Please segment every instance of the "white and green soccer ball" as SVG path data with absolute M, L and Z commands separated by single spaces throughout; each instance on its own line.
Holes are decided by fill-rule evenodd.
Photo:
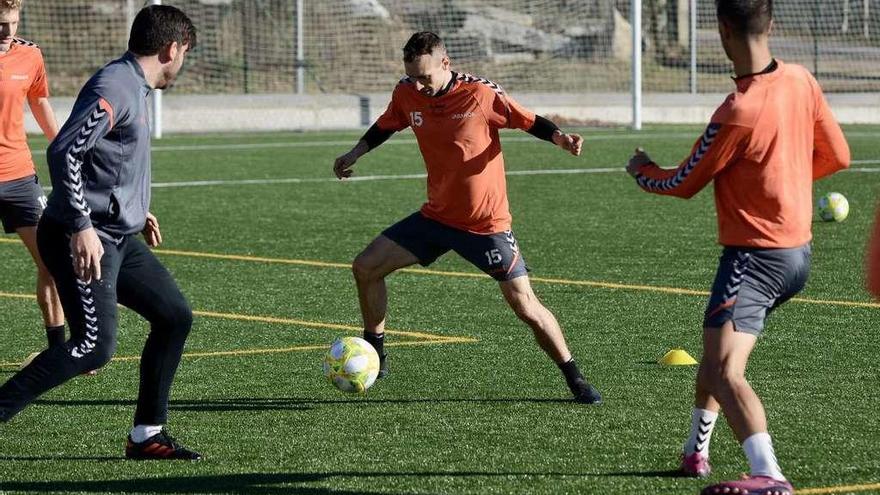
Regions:
M 818 211 L 820 218 L 824 221 L 829 222 L 833 221 L 840 222 L 844 221 L 847 217 L 849 212 L 849 205 L 847 200 L 842 194 L 835 192 L 830 192 L 822 196 L 818 201 Z
M 365 340 L 358 337 L 343 337 L 334 341 L 324 358 L 323 365 L 324 374 L 331 383 L 341 391 L 363 393 L 374 384 L 379 373 L 380 363 L 378 354 L 374 347 Z

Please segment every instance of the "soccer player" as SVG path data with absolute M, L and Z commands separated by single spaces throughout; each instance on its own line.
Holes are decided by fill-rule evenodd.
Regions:
M 874 226 L 872 237 L 869 243 L 869 249 L 867 263 L 867 285 L 869 290 L 876 298 L 880 299 L 880 207 L 878 207 L 877 216 Z
M 41 52 L 36 44 L 15 37 L 20 19 L 21 0 L 0 0 L 0 100 L 0 189 L 0 217 L 5 233 L 17 233 L 33 258 L 37 268 L 37 301 L 42 313 L 49 347 L 60 345 L 65 341 L 64 316 L 53 281 L 38 252 L 36 230 L 46 199 L 37 178 L 24 127 L 24 103 L 27 102 L 36 121 L 50 143 L 59 131 L 54 113 L 49 101 L 48 82 Z
M 157 219 L 149 213 L 151 165 L 147 97 L 153 88 L 164 89 L 172 85 L 190 48 L 196 44 L 196 31 L 190 19 L 176 7 L 155 5 L 140 10 L 132 25 L 127 54 L 101 68 L 81 89 L 71 114 L 47 152 L 53 189 L 37 232 L 38 248 L 55 281 L 71 332 L 71 340 L 41 353 L 0 388 L 0 421 L 7 421 L 39 396 L 82 372 L 101 367 L 111 359 L 116 347 L 117 302 L 132 309 L 152 324 L 140 361 L 140 386 L 134 422 L 125 450 L 125 457 L 139 459 L 200 459 L 201 455 L 179 445 L 165 430 L 169 392 L 192 322 L 192 312 L 172 277 L 136 234 L 142 232 L 148 244 L 156 247 L 162 239 Z
M 406 75 L 394 89 L 389 107 L 350 151 L 335 160 L 334 171 L 340 180 L 353 175 L 352 167 L 361 156 L 383 143 L 394 133 L 412 127 L 427 168 L 428 198 L 420 210 L 388 228 L 368 245 L 354 260 L 353 267 L 364 326 L 364 338 L 376 348 L 380 356 L 382 377 L 388 372 L 384 341 L 387 300 L 385 278 L 396 270 L 418 263 L 426 267 L 451 249 L 498 281 L 504 298 L 519 318 L 530 326 L 539 345 L 560 368 L 575 399 L 584 403 L 599 403 L 602 397 L 583 377 L 573 359 L 555 316 L 540 303 L 530 286 L 526 265 L 511 227 L 504 168 L 498 129 L 518 127 L 575 155 L 580 155 L 583 140 L 579 135 L 563 133 L 550 121 L 523 108 L 496 84 L 486 79 L 452 71 L 446 49 L 441 39 L 431 31 L 413 34 L 402 50 Z
M 850 150 L 817 82 L 805 68 L 773 59 L 768 45 L 772 22 L 772 0 L 716 0 L 720 36 L 724 49 L 734 65 L 736 89 L 716 111 L 702 137 L 695 144 L 690 155 L 677 169 L 661 169 L 640 149 L 626 167 L 645 191 L 689 198 L 713 181 L 722 254 L 703 323 L 703 356 L 698 373 L 690 435 L 684 447 L 682 470 L 692 476 L 709 475 L 709 441 L 720 408 L 742 446 L 750 464 L 750 477 L 707 487 L 702 493 L 791 494 L 793 488 L 782 474 L 774 453 L 762 403 L 743 376 L 750 355 L 770 313 L 801 290 L 808 277 L 811 256 L 812 182 L 849 166 Z

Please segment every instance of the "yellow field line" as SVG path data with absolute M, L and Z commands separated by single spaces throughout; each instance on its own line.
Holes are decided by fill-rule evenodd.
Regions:
M 794 492 L 798 495 L 818 495 L 842 493 L 860 492 L 871 491 L 875 490 L 880 491 L 880 483 L 875 483 L 873 484 L 854 485 L 846 486 L 838 486 L 821 488 L 798 489 Z
M 197 310 L 193 310 L 194 315 L 217 318 L 245 321 L 286 324 L 316 328 L 321 328 L 359 332 L 362 331 L 362 327 L 357 326 L 287 318 L 253 315 Z M 464 337 L 452 337 L 424 332 L 420 332 L 386 329 L 385 333 L 390 334 L 425 339 L 441 341 L 459 339 Z M 35 295 L 31 294 L 0 292 L 0 297 L 24 299 L 36 299 Z
M 181 356 L 185 358 L 243 356 L 288 353 L 300 351 L 323 350 L 327 349 L 328 345 L 310 345 L 308 346 L 300 346 L 281 348 L 267 348 L 247 349 L 224 351 L 213 351 L 185 353 Z M 476 339 L 464 338 L 447 338 L 445 339 L 436 339 L 416 341 L 392 342 L 384 344 L 388 347 L 422 346 L 426 345 L 460 343 L 473 343 L 478 341 Z M 112 358 L 111 361 L 120 362 L 139 361 L 141 356 L 118 356 Z M 0 367 L 18 367 L 22 363 L 16 362 L 0 362 Z
M 351 265 L 346 263 L 326 262 L 310 260 L 222 254 L 193 251 L 155 249 L 155 254 L 224 260 L 307 266 L 326 268 L 335 268 L 350 269 Z M 608 282 L 551 278 L 531 277 L 532 282 L 560 285 L 580 286 L 609 289 L 632 290 L 682 295 L 703 296 L 710 295 L 707 291 L 670 287 Z M 880 309 L 880 303 L 868 302 L 815 299 L 799 297 L 794 297 L 791 301 L 810 304 Z M 417 268 L 403 268 L 400 272 L 461 278 L 488 278 L 486 274 L 436 270 Z M 12 239 L 0 239 L 0 242 L 10 243 L 19 241 Z

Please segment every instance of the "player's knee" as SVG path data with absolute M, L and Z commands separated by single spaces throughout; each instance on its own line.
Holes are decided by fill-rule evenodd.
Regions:
M 184 299 L 168 305 L 164 307 L 159 317 L 159 321 L 150 322 L 170 329 L 176 333 L 188 334 L 193 322 L 193 316 L 192 311 Z
M 109 339 L 106 341 L 98 341 L 88 354 L 86 354 L 81 367 L 83 372 L 99 369 L 109 363 L 116 351 L 116 343 L 113 339 Z
M 532 300 L 518 298 L 510 302 L 510 305 L 516 316 L 522 321 L 530 325 L 536 325 L 540 320 L 541 308 L 540 304 Z
M 362 251 L 354 260 L 352 264 L 352 272 L 356 281 L 363 282 L 376 278 L 376 273 L 375 264 L 371 262 L 369 258 Z

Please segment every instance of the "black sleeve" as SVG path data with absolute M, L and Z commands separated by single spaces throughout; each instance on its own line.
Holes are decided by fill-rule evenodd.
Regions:
M 542 116 L 537 115 L 533 125 L 527 132 L 538 138 L 552 143 L 552 137 L 555 132 L 560 130 L 556 124 Z
M 363 136 L 361 139 L 367 143 L 369 149 L 371 150 L 377 147 L 383 143 L 393 135 L 395 131 L 389 131 L 379 128 L 377 124 L 374 123 Z

